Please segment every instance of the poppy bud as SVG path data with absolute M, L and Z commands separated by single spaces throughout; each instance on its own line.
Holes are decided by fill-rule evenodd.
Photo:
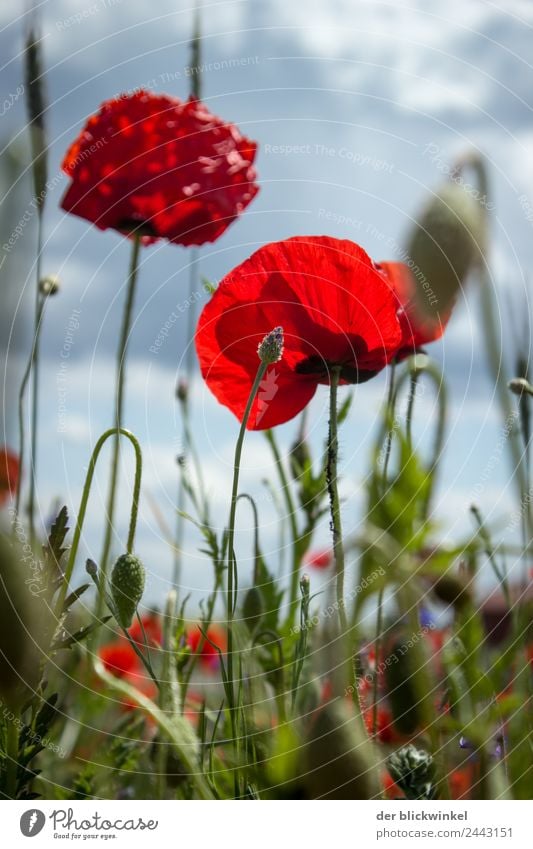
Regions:
M 466 583 L 460 576 L 452 574 L 444 574 L 437 579 L 433 584 L 432 589 L 434 594 L 438 600 L 445 604 L 454 606 L 457 610 L 461 610 L 470 600 L 470 594 Z
M 309 597 L 310 587 L 310 579 L 309 574 L 305 573 L 301 576 L 299 584 L 301 592 L 303 597 L 307 599 Z
M 387 662 L 385 670 L 385 681 L 387 694 L 393 717 L 394 726 L 397 731 L 404 734 L 412 734 L 420 728 L 422 721 L 419 698 L 415 684 L 416 669 L 413 662 L 413 653 L 407 642 L 397 637 L 387 651 Z
M 512 379 L 508 383 L 508 387 L 512 393 L 520 397 L 525 393 L 533 396 L 533 387 L 526 378 L 517 378 Z
M 484 213 L 480 204 L 455 183 L 444 185 L 428 204 L 418 219 L 417 225 L 412 232 L 407 246 L 408 264 L 417 282 L 416 295 L 417 306 L 426 319 L 439 323 L 444 320 L 453 305 L 457 293 L 484 247 L 485 236 Z
M 114 566 L 111 577 L 111 594 L 116 607 L 117 618 L 120 625 L 125 628 L 129 628 L 143 594 L 145 583 L 145 569 L 140 559 L 131 554 L 124 554 L 118 558 Z
M 333 702 L 322 708 L 312 726 L 303 750 L 304 768 L 302 777 L 311 798 L 344 799 L 364 799 L 379 798 L 380 792 L 379 773 L 371 744 L 361 723 L 349 711 L 341 701 Z
M 247 591 L 243 604 L 242 612 L 244 621 L 251 634 L 255 631 L 263 616 L 264 610 L 263 598 L 261 592 L 258 587 L 254 586 Z
M 260 361 L 266 364 L 273 364 L 281 360 L 283 353 L 283 328 L 278 326 L 266 335 L 258 347 L 257 351 Z
M 40 294 L 46 297 L 50 297 L 55 295 L 59 292 L 60 288 L 60 278 L 56 275 L 48 275 L 48 276 L 41 278 L 39 282 L 39 288 Z

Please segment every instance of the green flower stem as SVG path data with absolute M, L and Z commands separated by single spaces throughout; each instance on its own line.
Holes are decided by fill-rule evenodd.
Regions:
M 16 511 L 19 516 L 25 455 L 24 408 L 24 400 L 29 380 L 33 371 L 32 390 L 31 421 L 30 430 L 31 458 L 30 493 L 28 511 L 30 539 L 34 541 L 34 521 L 37 455 L 37 430 L 38 410 L 39 362 L 40 340 L 46 297 L 41 294 L 40 286 L 43 244 L 43 209 L 40 205 L 38 209 L 37 229 L 36 290 L 35 303 L 33 344 L 19 390 L 18 407 L 19 447 L 19 473 L 16 490 Z
M 142 473 L 142 454 L 138 440 L 130 431 L 123 429 L 110 428 L 101 435 L 93 451 L 86 476 L 76 522 L 75 530 L 63 581 L 58 597 L 56 608 L 56 615 L 58 619 L 61 614 L 74 567 L 79 545 L 95 468 L 100 452 L 104 444 L 110 437 L 115 436 L 117 442 L 120 435 L 125 436 L 134 446 L 136 463 L 133 496 L 131 509 L 127 548 L 128 554 L 132 553 L 136 528 Z M 105 586 L 104 577 L 101 573 L 99 585 L 100 589 L 97 599 L 97 610 L 100 617 L 103 610 Z
M 177 604 L 176 592 L 173 588 L 168 595 L 166 603 L 163 625 L 162 644 L 163 657 L 158 702 L 159 708 L 165 715 L 172 716 L 176 711 L 176 707 L 174 695 L 174 678 L 172 668 L 174 647 L 173 643 L 174 625 L 174 617 Z M 159 739 L 157 753 L 157 769 L 158 799 L 165 799 L 167 786 L 167 773 L 168 753 L 167 746 Z
M 393 434 L 392 427 L 394 415 L 395 399 L 396 401 L 395 389 L 396 361 L 394 359 L 390 365 L 389 382 L 387 400 L 386 413 L 389 420 L 389 426 L 387 431 L 385 447 L 385 454 L 383 466 L 383 478 L 385 482 L 390 458 Z
M 335 564 L 336 582 L 336 596 L 341 634 L 344 640 L 348 635 L 348 624 L 345 607 L 344 592 L 345 563 L 343 541 L 337 469 L 338 449 L 337 414 L 337 393 L 340 375 L 340 367 L 332 367 L 330 381 L 330 392 L 329 427 L 327 459 L 327 483 L 330 501 L 331 524 L 333 536 L 333 551 Z
M 390 458 L 393 434 L 392 429 L 396 396 L 395 395 L 395 385 L 396 363 L 394 359 L 390 366 L 386 410 L 386 415 L 389 425 L 386 437 L 383 479 L 386 487 L 386 480 L 388 464 Z M 378 594 L 375 638 L 374 647 L 375 663 L 377 669 L 381 649 L 381 645 L 383 624 L 383 610 L 384 588 L 380 587 Z M 375 738 L 377 732 L 378 708 L 378 678 L 376 673 L 373 680 L 372 695 L 372 734 Z
M 414 403 L 416 395 L 417 384 L 420 371 L 413 367 L 410 372 L 410 383 L 406 416 L 406 435 L 409 451 L 412 452 L 412 426 L 414 407 Z
M 237 746 L 237 712 L 235 701 L 233 661 L 234 661 L 233 624 L 236 601 L 236 594 L 235 589 L 237 577 L 237 567 L 234 549 L 234 542 L 236 511 L 238 500 L 238 488 L 240 467 L 243 443 L 250 412 L 261 382 L 267 369 L 267 363 L 261 361 L 246 405 L 235 449 L 233 478 L 230 513 L 228 527 L 228 564 L 227 587 L 227 654 L 226 659 L 228 684 L 227 688 L 229 705 L 228 707 L 235 751 Z M 236 768 L 235 777 L 236 796 L 240 793 L 238 772 Z
M 265 431 L 265 435 L 270 446 L 276 465 L 286 506 L 291 531 L 292 543 L 292 561 L 290 581 L 289 605 L 286 623 L 286 628 L 289 632 L 294 626 L 299 608 L 299 586 L 301 559 L 300 539 L 296 519 L 296 510 L 276 439 L 273 431 L 270 429 Z
M 123 316 L 122 327 L 117 354 L 116 371 L 116 395 L 115 430 L 119 431 L 122 427 L 125 375 L 125 362 L 131 326 L 141 244 L 141 236 L 136 234 L 133 239 L 131 258 L 128 276 L 127 293 Z M 104 582 L 107 574 L 113 531 L 113 525 L 118 477 L 120 442 L 118 435 L 114 441 L 111 462 L 111 475 L 108 494 L 106 528 L 100 562 L 101 577 Z M 97 618 L 101 617 L 103 609 L 103 599 L 101 594 L 98 598 L 96 614 Z
M 174 747 L 180 760 L 188 771 L 188 777 L 195 787 L 198 797 L 204 800 L 213 799 L 213 795 L 197 764 L 197 741 L 188 721 L 175 712 L 170 718 L 151 700 L 123 679 L 118 678 L 107 671 L 96 654 L 92 658 L 93 672 L 113 690 L 137 704 L 144 711 L 149 714 L 160 729 Z

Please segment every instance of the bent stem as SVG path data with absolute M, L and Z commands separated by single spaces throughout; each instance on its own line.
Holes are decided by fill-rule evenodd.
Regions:
M 122 427 L 125 374 L 125 361 L 130 331 L 137 277 L 138 273 L 138 265 L 141 243 L 141 235 L 135 234 L 133 242 L 128 280 L 128 286 L 117 356 L 116 369 L 116 393 L 115 430 L 117 437 L 114 441 L 111 462 L 111 475 L 108 494 L 107 511 L 107 521 L 100 563 L 102 582 L 106 578 L 112 539 L 119 463 L 120 441 L 118 435 Z M 101 617 L 103 609 L 103 598 L 99 593 L 96 612 L 97 619 Z
M 102 434 L 96 444 L 91 457 L 85 480 L 72 543 L 62 584 L 56 605 L 56 618 L 60 617 L 67 592 L 74 568 L 80 540 L 96 464 L 101 450 L 104 444 L 110 437 L 115 436 L 118 443 L 121 434 L 126 437 L 132 443 L 135 453 L 135 471 L 134 488 L 130 516 L 130 520 L 127 545 L 127 553 L 132 554 L 137 521 L 142 472 L 142 454 L 138 439 L 129 431 L 122 428 L 110 428 Z M 97 618 L 100 618 L 104 603 L 105 581 L 101 573 L 96 606 Z
M 255 397 L 267 368 L 267 363 L 261 362 L 258 369 L 246 406 L 240 428 L 235 450 L 231 503 L 228 530 L 228 567 L 227 590 L 227 626 L 227 681 L 228 705 L 234 750 L 237 746 L 237 713 L 235 701 L 233 662 L 234 658 L 233 635 L 233 624 L 236 601 L 237 567 L 234 549 L 235 522 L 238 499 L 238 487 L 241 457 L 246 427 Z M 237 797 L 240 793 L 238 770 L 236 766 L 235 777 L 235 788 Z

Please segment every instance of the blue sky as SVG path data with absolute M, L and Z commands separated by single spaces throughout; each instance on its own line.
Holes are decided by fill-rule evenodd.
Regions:
M 245 215 L 215 244 L 201 249 L 201 273 L 215 282 L 262 243 L 297 234 L 324 233 L 359 241 L 375 259 L 395 259 L 418 212 L 455 156 L 473 147 L 489 162 L 492 201 L 490 264 L 508 357 L 512 357 L 523 330 L 509 319 L 510 300 L 522 317 L 528 310 L 528 279 L 532 262 L 533 174 L 532 66 L 533 10 L 529 2 L 402 0 L 309 0 L 304 4 L 268 0 L 204 4 L 201 78 L 206 104 L 259 142 L 258 171 L 261 191 Z M 140 0 L 45 0 L 40 7 L 49 102 L 50 174 L 55 180 L 47 202 L 43 271 L 61 275 L 62 293 L 50 302 L 43 335 L 42 411 L 39 507 L 44 517 L 57 497 L 75 512 L 91 447 L 111 419 L 112 367 L 123 300 L 129 244 L 113 232 L 103 233 L 58 209 L 67 180 L 60 175 L 60 159 L 88 116 L 107 97 L 142 86 L 186 97 L 190 80 L 189 40 L 193 3 L 160 0 L 156 9 Z M 504 529 L 516 507 L 505 451 L 500 448 L 502 425 L 486 370 L 475 280 L 462 296 L 443 342 L 432 346 L 431 353 L 444 370 L 451 394 L 446 454 L 435 507 L 444 539 L 459 539 L 470 527 L 467 511 L 474 493 L 485 511 Z M 142 439 L 145 456 L 145 487 L 171 525 L 176 487 L 175 455 L 180 449 L 181 431 L 173 394 L 187 342 L 185 312 L 156 356 L 149 350 L 170 313 L 186 301 L 191 251 L 160 243 L 143 252 L 135 322 L 131 339 L 125 423 Z M 5 298 L 0 324 L 5 340 L 12 327 L 17 333 L 3 345 L 10 399 L 29 342 L 35 234 L 31 220 L 1 269 Z M 344 519 L 347 532 L 357 531 L 375 424 L 384 397 L 385 380 L 358 387 L 343 437 Z M 237 422 L 194 380 L 194 427 L 219 526 L 226 520 L 229 479 Z M 15 96 L 22 79 L 23 5 L 3 4 L 0 10 L 3 93 L 13 101 L 2 117 L 3 142 L 12 138 L 24 156 L 27 144 L 23 98 Z M 273 472 L 263 436 L 251 433 L 245 447 L 243 488 L 259 496 L 263 513 L 262 540 L 274 564 L 279 549 L 276 514 L 259 481 Z M 138 546 L 149 571 L 148 596 L 160 600 L 170 578 L 171 557 L 146 497 L 142 502 Z M 32 201 L 28 174 L 3 185 L 2 243 Z M 196 600 L 210 583 L 210 571 L 193 532 L 187 538 L 184 584 Z M 103 461 L 84 542 L 88 553 L 99 558 L 106 467 Z M 318 393 L 310 412 L 311 439 L 317 451 L 325 438 L 327 391 Z M 416 436 L 424 446 L 434 426 L 435 402 L 429 389 L 419 403 Z M 239 558 L 246 570 L 251 518 L 243 509 Z M 121 495 L 121 539 L 127 528 L 128 467 Z M 60 357 L 73 315 L 77 320 L 68 359 Z M 280 440 L 287 446 L 296 430 L 294 422 L 279 429 Z M 16 446 L 15 420 L 5 414 L 9 442 Z M 65 388 L 65 412 L 60 416 L 58 374 Z M 328 540 L 325 524 L 317 541 Z

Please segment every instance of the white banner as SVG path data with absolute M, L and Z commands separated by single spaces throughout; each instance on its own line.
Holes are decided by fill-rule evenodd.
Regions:
M 67 841 L 81 845 L 128 847 L 157 847 L 161 849 L 196 846 L 200 849 L 288 849 L 292 846 L 308 849 L 333 847 L 386 847 L 431 849 L 464 846 L 469 848 L 496 846 L 529 849 L 533 845 L 531 821 L 533 803 L 512 801 L 436 802 L 346 802 L 271 801 L 249 802 L 216 801 L 212 802 L 178 801 L 91 801 L 57 802 L 35 800 L 35 803 L 5 801 L 2 807 L 2 846 L 11 849 L 15 847 L 59 847 Z

